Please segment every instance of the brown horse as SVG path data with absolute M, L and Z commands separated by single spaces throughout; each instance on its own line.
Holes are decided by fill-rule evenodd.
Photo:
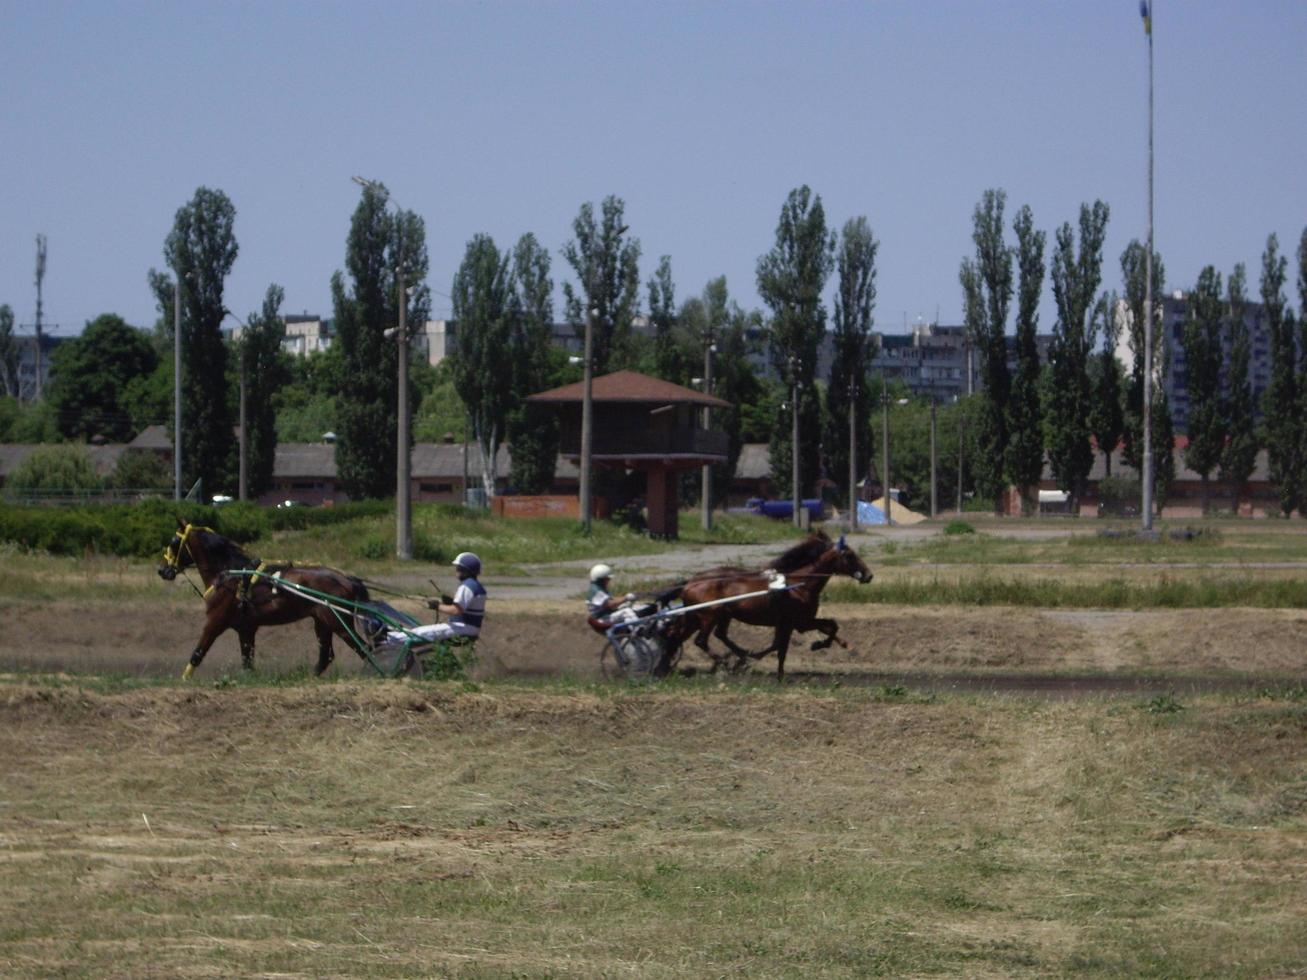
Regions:
M 339 615 L 332 608 L 277 585 L 282 580 L 353 604 L 370 598 L 362 580 L 329 567 L 264 563 L 241 550 L 236 544 L 211 529 L 185 523 L 179 518 L 179 529 L 165 551 L 157 574 L 171 582 L 179 572 L 194 565 L 205 586 L 206 619 L 203 629 L 182 676 L 189 679 L 219 635 L 232 628 L 239 637 L 243 668 L 253 669 L 256 630 L 262 626 L 281 625 L 312 617 L 320 655 L 314 672 L 320 676 L 334 660 L 333 634 L 338 635 L 358 652 L 353 638 Z M 254 575 L 231 574 L 242 570 L 259 572 Z
M 812 649 L 824 649 L 836 641 L 847 650 L 848 644 L 839 637 L 837 621 L 816 616 L 822 590 L 831 576 L 843 573 L 864 584 L 872 581 L 872 573 L 842 537 L 836 543 L 819 531 L 781 555 L 762 570 L 753 571 L 734 567 L 715 568 L 698 574 L 685 583 L 680 594 L 686 606 L 763 591 L 768 594 L 721 604 L 676 618 L 671 629 L 669 647 L 676 648 L 694 632 L 695 644 L 715 659 L 714 671 L 724 660 L 708 649 L 708 636 L 711 631 L 737 656 L 736 667 L 743 666 L 749 658 L 759 658 L 774 650 L 778 656 L 777 680 L 783 679 L 785 660 L 792 633 L 816 630 L 824 636 L 812 644 Z M 732 619 L 752 625 L 774 627 L 773 643 L 763 651 L 751 652 L 735 644 L 726 633 Z

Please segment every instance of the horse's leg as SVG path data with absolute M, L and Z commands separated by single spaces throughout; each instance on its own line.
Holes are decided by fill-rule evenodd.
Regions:
M 254 670 L 255 634 L 258 627 L 251 625 L 247 625 L 238 629 L 243 670 L 250 671 Z
M 188 679 L 192 676 L 219 635 L 229 627 L 224 609 L 219 607 L 211 610 L 206 617 L 206 621 L 200 637 L 183 672 L 183 679 Z
M 334 659 L 333 632 L 330 622 L 326 621 L 322 618 L 314 615 L 314 628 L 319 644 L 319 658 L 315 670 L 315 676 L 321 676 L 330 666 Z
M 783 681 L 785 660 L 792 632 L 792 627 L 786 626 L 781 626 L 776 629 L 775 642 L 778 660 L 777 682 Z
M 816 630 L 822 634 L 824 638 L 814 641 L 809 648 L 813 650 L 823 649 L 829 647 L 834 643 L 838 643 L 844 649 L 850 649 L 850 645 L 838 635 L 838 623 L 833 619 L 813 619 L 809 625 L 802 627 L 803 631 Z

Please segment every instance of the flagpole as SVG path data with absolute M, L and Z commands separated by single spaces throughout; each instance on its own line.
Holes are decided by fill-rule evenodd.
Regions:
M 1153 325 L 1153 268 L 1154 237 L 1153 220 L 1154 198 L 1154 167 L 1153 120 L 1154 108 L 1153 75 L 1152 0 L 1141 0 L 1140 10 L 1144 23 L 1148 47 L 1148 198 L 1147 241 L 1145 261 L 1143 415 L 1142 496 L 1142 530 L 1149 533 L 1153 527 L 1153 475 L 1154 465 L 1151 426 L 1152 420 Z

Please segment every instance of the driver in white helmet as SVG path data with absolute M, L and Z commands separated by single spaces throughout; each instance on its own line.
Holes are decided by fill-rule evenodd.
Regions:
M 614 570 L 608 565 L 601 563 L 590 568 L 590 585 L 586 599 L 589 624 L 597 630 L 604 631 L 615 623 L 628 622 L 640 617 L 632 604 L 636 598 L 635 593 L 627 593 L 621 596 L 610 595 L 611 579 Z
M 390 642 L 401 643 L 415 636 L 430 640 L 445 639 L 455 635 L 473 637 L 478 636 L 483 623 L 487 592 L 477 579 L 481 569 L 480 559 L 472 552 L 462 552 L 451 562 L 460 581 L 452 597 L 444 594 L 438 599 L 428 599 L 428 606 L 447 617 L 446 621 L 415 627 L 407 632 L 391 631 L 386 635 Z

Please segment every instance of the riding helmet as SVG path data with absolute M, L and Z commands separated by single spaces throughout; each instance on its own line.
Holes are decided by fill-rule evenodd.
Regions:
M 473 576 L 479 575 L 481 569 L 481 561 L 474 553 L 468 552 L 464 552 L 457 555 L 451 564 Z
M 590 569 L 589 577 L 592 584 L 611 577 L 613 570 L 609 565 L 601 563 L 594 566 Z

